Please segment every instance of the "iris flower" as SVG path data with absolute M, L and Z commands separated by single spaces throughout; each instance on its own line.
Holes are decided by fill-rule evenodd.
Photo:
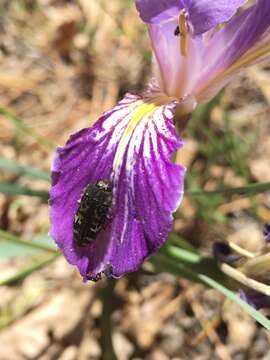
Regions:
M 101 273 L 116 277 L 137 270 L 144 260 L 164 244 L 172 227 L 173 214 L 180 204 L 183 195 L 185 168 L 172 162 L 171 156 L 184 145 L 175 129 L 174 119 L 181 125 L 181 121 L 200 103 L 208 101 L 237 74 L 246 67 L 270 58 L 270 0 L 258 0 L 256 4 L 239 13 L 238 10 L 247 0 L 136 0 L 136 6 L 142 20 L 147 24 L 154 53 L 153 79 L 144 93 L 139 95 L 128 94 L 112 109 L 101 116 L 91 128 L 84 129 L 72 135 L 64 147 L 57 149 L 52 168 L 52 185 L 50 193 L 50 214 L 51 226 L 50 233 L 69 262 L 77 267 L 84 279 L 98 280 Z M 101 199 L 95 201 L 94 194 L 100 184 L 107 184 L 111 191 L 104 211 Z M 85 225 L 82 243 L 76 241 L 74 230 L 74 221 L 81 227 L 81 219 Z M 91 203 L 80 219 L 81 206 L 85 206 L 86 191 Z M 106 197 L 104 189 L 101 195 Z M 87 241 L 83 238 L 88 233 Z

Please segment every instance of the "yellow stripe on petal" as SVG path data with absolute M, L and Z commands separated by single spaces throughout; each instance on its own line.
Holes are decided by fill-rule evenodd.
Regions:
M 113 164 L 113 169 L 115 173 L 117 169 L 118 169 L 121 164 L 126 150 L 129 142 L 136 127 L 145 116 L 149 116 L 154 113 L 158 106 L 152 103 L 141 103 L 135 110 L 134 115 L 133 115 L 122 136 L 118 146 L 117 149 Z

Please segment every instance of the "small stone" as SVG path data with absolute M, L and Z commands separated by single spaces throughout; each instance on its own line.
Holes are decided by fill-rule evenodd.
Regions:
M 67 347 L 58 359 L 59 360 L 74 360 L 78 359 L 77 355 L 78 351 L 78 348 L 75 346 L 71 346 Z
M 113 335 L 113 344 L 116 355 L 118 360 L 129 360 L 134 350 L 134 346 L 123 334 L 119 332 L 115 332 Z

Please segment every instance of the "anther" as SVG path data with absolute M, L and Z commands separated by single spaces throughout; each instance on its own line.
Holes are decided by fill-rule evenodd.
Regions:
M 188 33 L 187 16 L 186 12 L 184 9 L 180 11 L 179 15 L 178 24 L 179 24 L 176 30 L 175 31 L 177 34 L 179 29 L 180 41 L 180 51 L 182 56 L 187 56 L 187 37 Z

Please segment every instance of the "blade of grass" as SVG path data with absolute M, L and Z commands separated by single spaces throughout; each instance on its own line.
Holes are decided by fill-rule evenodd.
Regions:
M 57 252 L 55 248 L 39 243 L 32 241 L 28 241 L 20 238 L 10 233 L 0 229 L 0 239 L 2 239 L 25 247 L 29 247 L 34 249 L 43 250 L 49 252 L 55 253 Z
M 196 273 L 201 272 L 215 278 L 217 280 L 225 285 L 228 285 L 228 279 L 226 275 L 220 270 L 214 258 L 210 257 L 203 256 L 195 252 L 175 246 L 167 245 L 162 248 L 160 252 L 171 258 L 172 258 L 182 263 L 188 267 L 192 271 Z
M 44 137 L 37 133 L 32 129 L 25 125 L 23 119 L 20 117 L 13 114 L 2 106 L 0 106 L 0 114 L 2 114 L 7 119 L 13 122 L 17 129 L 26 134 L 30 136 L 34 139 L 41 145 L 45 146 L 47 149 L 52 150 L 56 148 L 55 144 Z
M 244 196 L 247 195 L 261 193 L 263 192 L 270 191 L 270 182 L 265 182 L 263 183 L 249 184 L 245 186 L 241 187 L 230 188 L 218 189 L 213 191 L 195 190 L 197 191 L 187 190 L 184 195 L 191 196 L 203 196 L 207 195 L 208 196 L 220 194 L 225 195 L 223 196 L 240 195 Z
M 0 183 L 0 193 L 2 193 L 6 195 L 21 195 L 34 196 L 39 197 L 46 201 L 47 201 L 49 196 L 47 191 L 39 190 L 34 190 L 24 186 L 19 185 L 15 183 L 15 184 L 4 183 Z
M 248 313 L 259 323 L 268 330 L 270 330 L 270 321 L 263 315 L 248 304 L 241 300 L 239 296 L 216 280 L 209 276 L 202 273 L 196 273 L 190 270 L 189 267 L 184 265 L 179 262 L 172 261 L 171 259 L 163 259 L 166 257 L 158 254 L 157 258 L 150 261 L 161 271 L 170 272 L 177 276 L 183 277 L 193 282 L 202 283 L 219 291 L 220 292 L 232 301 L 238 304 L 242 309 Z
M 266 317 L 256 310 L 251 306 L 245 302 L 236 294 L 232 291 L 213 279 L 203 274 L 198 274 L 199 279 L 201 280 L 207 285 L 217 290 L 227 297 L 229 299 L 237 304 L 245 311 L 250 315 L 259 323 L 265 328 L 270 331 L 270 322 Z
M 15 162 L 8 160 L 4 159 L 0 159 L 0 170 L 2 170 L 13 173 L 20 176 L 21 175 L 25 175 L 34 178 L 43 180 L 50 181 L 50 174 L 37 168 L 30 166 L 20 165 Z
M 54 253 L 53 255 L 49 257 L 43 258 L 41 260 L 35 261 L 32 265 L 21 270 L 15 274 L 7 278 L 0 281 L 0 286 L 4 286 L 13 285 L 18 282 L 22 280 L 29 275 L 35 271 L 39 270 L 47 266 L 57 259 L 60 255 L 60 253 Z
M 169 246 L 165 246 L 161 251 L 166 253 L 167 255 L 171 256 L 188 263 L 193 264 L 198 264 L 202 260 L 202 256 L 199 254 L 195 252 L 176 246 L 171 246 L 167 245 Z
M 193 245 L 186 240 L 180 236 L 172 232 L 169 237 L 169 241 L 168 242 L 169 244 L 173 244 L 183 249 L 189 250 L 190 251 L 196 254 L 198 254 L 197 248 L 196 250 L 193 246 Z
M 219 279 L 217 279 L 215 272 L 210 276 L 204 273 L 205 268 L 200 269 L 199 266 L 192 269 L 192 264 L 182 263 L 180 258 L 177 262 L 167 255 L 157 254 L 151 261 L 156 267 L 157 271 L 162 271 L 169 272 L 173 274 L 178 276 L 183 277 L 189 280 L 197 283 L 201 283 L 209 287 L 211 287 L 219 291 L 229 299 L 237 304 L 245 311 L 250 315 L 259 323 L 268 330 L 270 330 L 270 321 L 266 317 L 256 310 L 251 306 L 245 302 L 236 294 L 226 286 L 221 283 Z M 230 279 L 227 279 L 228 284 Z
M 196 274 L 191 271 L 190 270 L 186 265 L 180 262 L 177 263 L 172 259 L 167 256 L 160 253 L 158 253 L 149 260 L 152 265 L 154 266 L 155 270 L 155 272 L 159 273 L 162 272 L 168 272 L 176 276 L 180 276 L 180 277 L 188 280 L 195 283 L 199 283 L 203 284 L 202 280 L 200 280 Z

